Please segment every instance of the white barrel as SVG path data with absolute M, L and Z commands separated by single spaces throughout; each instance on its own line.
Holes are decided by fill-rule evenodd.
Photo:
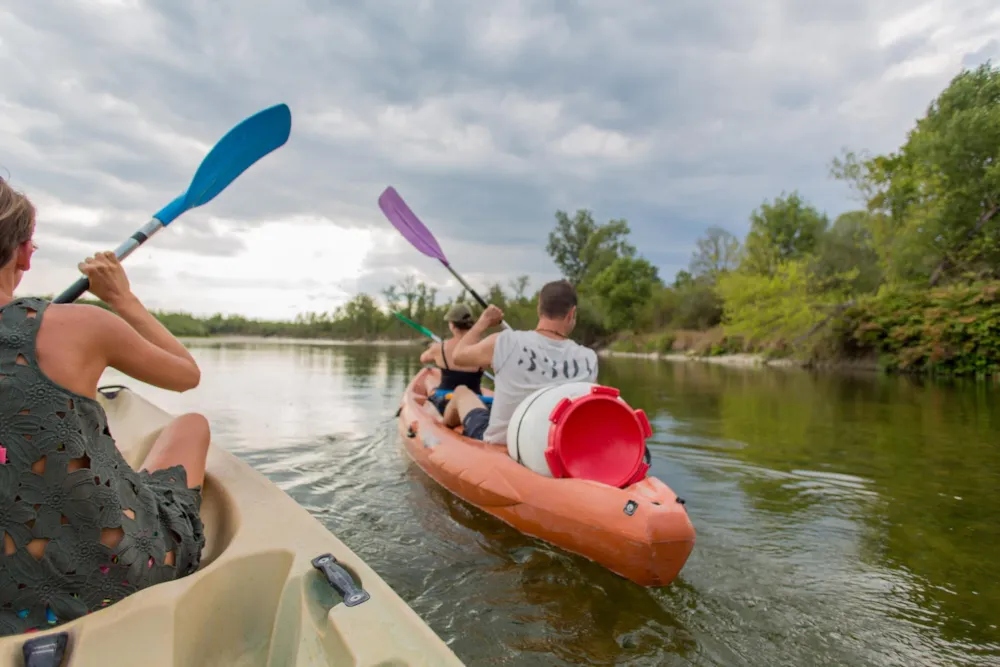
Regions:
M 563 398 L 573 398 L 588 394 L 596 384 L 587 382 L 572 382 L 540 388 L 523 400 L 515 410 L 507 427 L 507 445 L 509 456 L 536 473 L 549 477 L 553 476 L 545 456 L 551 424 L 549 420 L 552 411 Z

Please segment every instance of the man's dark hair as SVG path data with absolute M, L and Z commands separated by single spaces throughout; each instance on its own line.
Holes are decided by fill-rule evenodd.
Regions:
M 552 319 L 558 319 L 565 318 L 573 307 L 577 305 L 577 295 L 576 290 L 571 283 L 564 279 L 546 283 L 540 291 L 538 299 L 538 307 L 540 315 Z

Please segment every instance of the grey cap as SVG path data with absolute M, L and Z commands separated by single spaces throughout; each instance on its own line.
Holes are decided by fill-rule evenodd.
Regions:
M 460 324 L 471 324 L 473 320 L 473 316 L 469 307 L 463 303 L 454 303 L 445 315 L 445 321 Z

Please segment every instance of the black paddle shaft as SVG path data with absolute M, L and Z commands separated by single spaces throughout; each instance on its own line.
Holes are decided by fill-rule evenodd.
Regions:
M 115 250 L 115 254 L 119 261 L 123 260 L 164 226 L 162 222 L 154 217 L 130 236 Z M 79 279 L 54 299 L 52 303 L 63 304 L 73 302 L 89 289 L 90 285 L 89 279 L 84 276 Z
M 444 264 L 445 266 L 452 274 L 485 310 L 488 306 L 487 302 L 473 289 L 466 282 L 449 264 Z M 502 327 L 509 329 L 512 327 L 505 321 L 501 322 Z

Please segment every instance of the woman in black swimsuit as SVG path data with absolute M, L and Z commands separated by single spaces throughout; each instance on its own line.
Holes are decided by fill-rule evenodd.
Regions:
M 474 324 L 474 318 L 468 306 L 462 303 L 457 303 L 450 308 L 445 317 L 452 335 L 449 339 L 433 343 L 421 354 L 420 361 L 425 364 L 433 363 L 441 369 L 440 383 L 436 383 L 429 377 L 427 390 L 431 401 L 442 414 L 449 400 L 447 397 L 456 387 L 464 385 L 477 394 L 481 394 L 481 381 L 484 369 L 450 365 L 448 360 L 457 343 Z

